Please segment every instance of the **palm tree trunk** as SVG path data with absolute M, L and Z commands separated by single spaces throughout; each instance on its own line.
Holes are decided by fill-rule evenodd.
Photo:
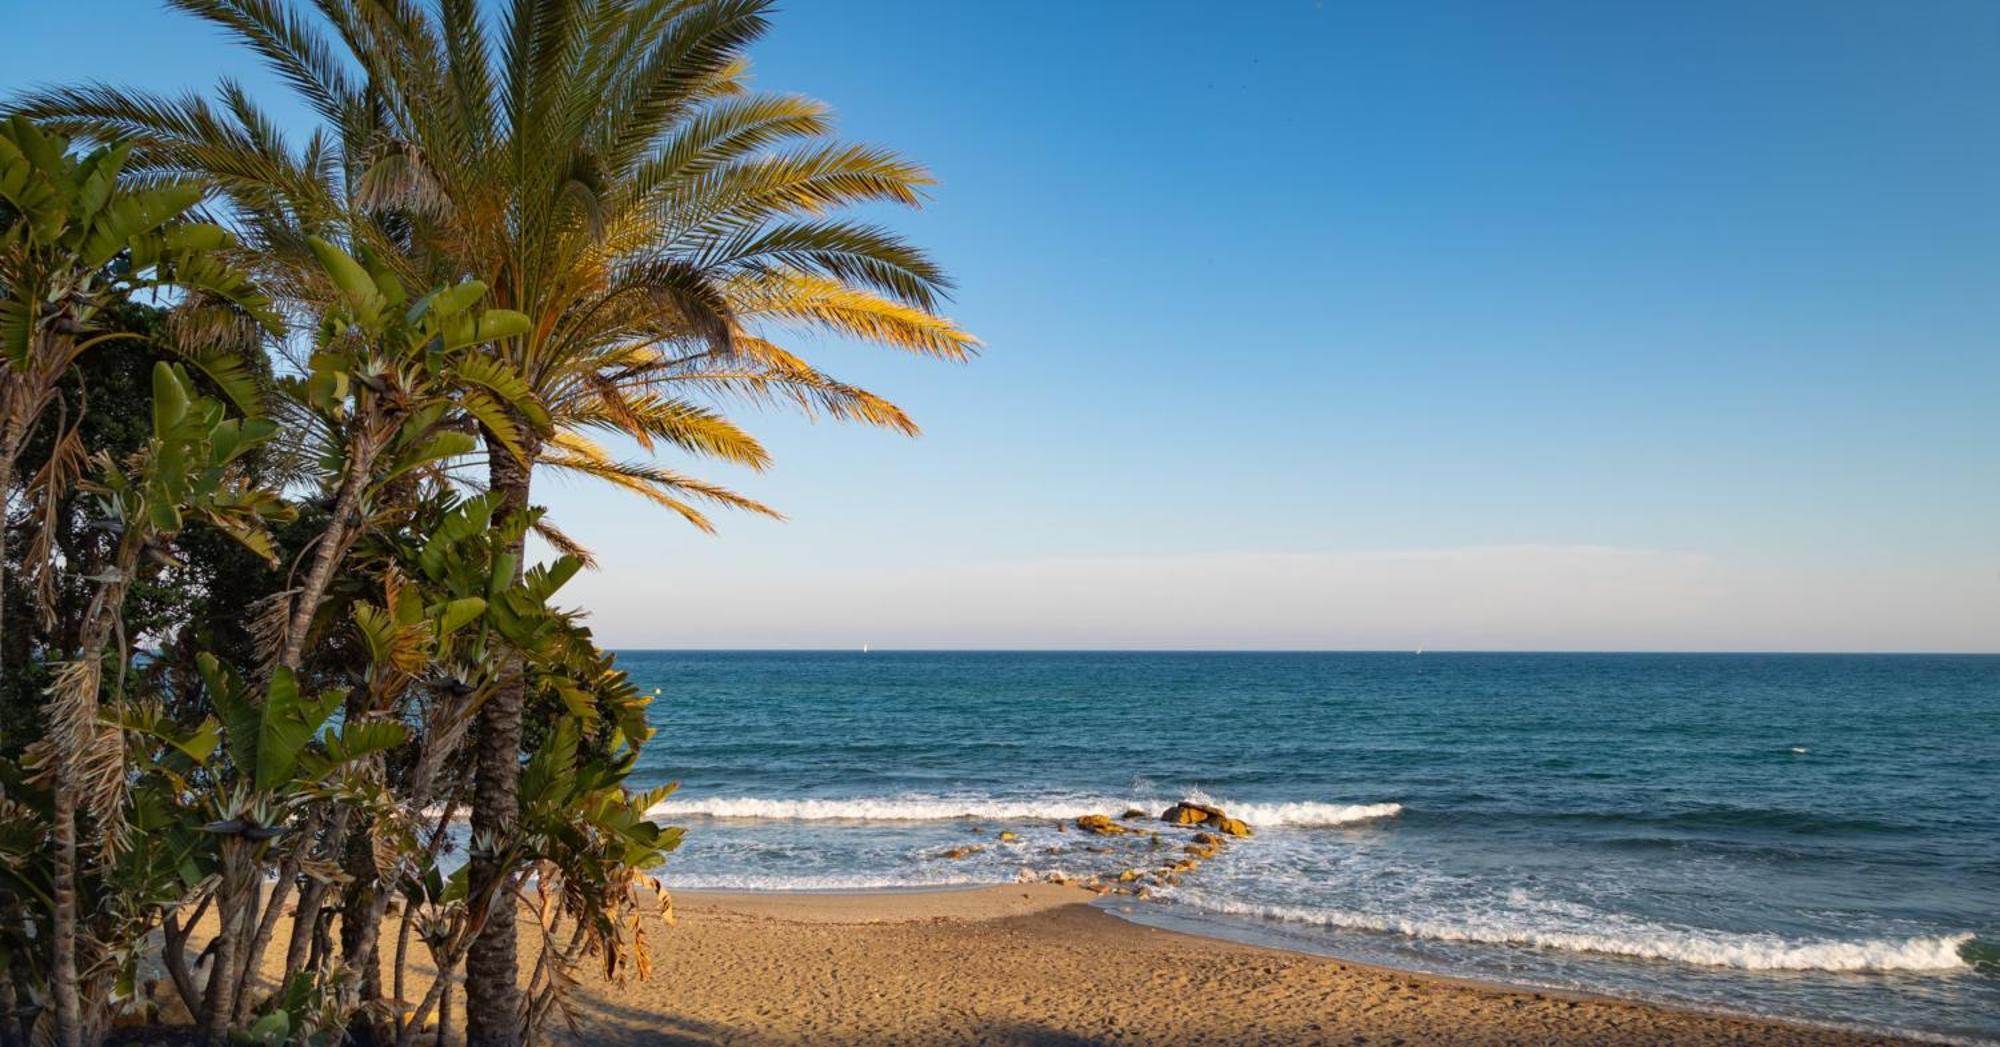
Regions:
M 475 847 L 470 855 L 469 886 L 475 894 L 510 873 L 497 854 L 504 851 L 518 816 L 518 785 L 525 685 L 524 669 L 519 658 L 510 656 L 497 689 L 482 706 L 477 719 L 476 778 L 470 823 L 475 841 L 484 838 L 494 845 L 491 851 Z M 518 982 L 516 901 L 503 890 L 492 894 L 490 914 L 466 956 L 465 1004 L 468 1047 L 514 1047 L 521 1042 L 521 1000 Z M 529 445 L 523 461 L 488 437 L 489 490 L 500 496 L 499 514 L 524 511 L 530 502 L 531 464 L 539 448 Z M 516 582 L 523 576 L 522 544 L 514 545 Z
M 74 688 L 73 703 L 58 698 L 49 704 L 53 716 L 62 716 L 66 722 L 52 722 L 48 733 L 55 744 L 55 783 L 52 791 L 53 825 L 52 922 L 50 983 L 56 1020 L 57 1042 L 64 1047 L 80 1047 L 84 1033 L 77 963 L 77 920 L 78 900 L 77 819 L 82 784 L 76 778 L 84 740 L 94 745 L 101 666 L 109 648 L 113 622 L 119 612 L 143 547 L 141 527 L 129 526 L 115 554 L 111 580 L 101 586 L 88 609 L 76 665 L 81 667 L 77 679 L 56 684 Z
M 21 446 L 25 440 L 27 424 L 23 407 L 16 403 L 10 383 L 5 393 L 0 393 L 0 407 L 5 409 L 4 425 L 0 427 L 0 671 L 4 671 L 8 569 L 7 552 L 7 511 L 11 503 L 15 470 Z
M 52 964 L 50 978 L 58 1041 L 64 1047 L 82 1047 L 81 1011 L 75 950 L 77 939 L 76 918 L 77 908 L 76 791 L 72 782 L 58 782 L 53 795 L 54 843 Z
M 237 960 L 248 909 L 246 894 L 257 889 L 256 878 L 249 868 L 248 845 L 238 837 L 226 837 L 221 844 L 223 872 L 218 892 L 218 931 L 212 949 L 209 978 L 197 1023 L 196 1040 L 204 1045 L 221 1043 L 227 1032 L 233 1000 Z
M 381 442 L 369 433 L 368 419 L 364 416 L 357 419 L 358 432 L 348 450 L 348 466 L 334 504 L 326 530 L 322 533 L 313 564 L 288 621 L 285 643 L 277 665 L 296 670 L 301 663 L 312 620 L 340 562 L 361 528 L 361 504 Z

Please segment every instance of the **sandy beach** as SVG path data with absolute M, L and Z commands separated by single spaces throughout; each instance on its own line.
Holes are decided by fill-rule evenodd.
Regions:
M 578 1031 L 558 1033 L 558 1041 L 600 1047 L 613 1044 L 1267 1044 L 1294 1043 L 1384 1044 L 1854 1044 L 1900 1041 L 1618 1001 L 1509 990 L 1410 974 L 1144 927 L 1087 905 L 1090 896 L 1070 887 L 1035 884 L 957 891 L 861 894 L 676 894 L 679 923 L 661 942 L 652 979 L 617 987 L 586 979 Z

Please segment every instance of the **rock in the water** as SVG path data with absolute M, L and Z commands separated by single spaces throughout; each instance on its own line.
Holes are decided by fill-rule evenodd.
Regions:
M 1163 813 L 1160 820 L 1179 825 L 1204 825 L 1230 835 L 1244 837 L 1252 835 L 1250 827 L 1241 820 L 1231 818 L 1221 809 L 1213 806 L 1183 801 Z
M 1121 820 L 1130 820 L 1139 819 L 1147 817 L 1146 812 L 1137 808 L 1128 808 L 1121 816 Z
M 1128 834 L 1133 831 L 1113 821 L 1107 815 L 1093 814 L 1077 818 L 1075 824 L 1078 829 L 1104 836 Z
M 1015 833 L 1011 831 L 1003 831 L 998 835 L 998 839 L 1003 842 L 1009 842 L 1018 840 L 1019 836 Z
M 1204 824 L 1212 817 L 1220 818 L 1226 816 L 1219 808 L 1183 801 L 1168 809 L 1160 815 L 1160 820 L 1177 825 L 1189 825 Z
M 1138 880 L 1141 874 L 1135 869 L 1127 869 L 1119 874 L 1118 879 L 1120 883 L 1129 883 Z
M 946 850 L 938 854 L 940 858 L 957 860 L 985 850 L 980 846 L 965 846 Z
M 1192 840 L 1195 844 L 1209 845 L 1222 843 L 1221 839 L 1210 833 L 1206 832 L 1198 832 L 1193 835 Z

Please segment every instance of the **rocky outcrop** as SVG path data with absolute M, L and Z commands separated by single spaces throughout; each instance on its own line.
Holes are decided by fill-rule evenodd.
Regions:
M 1128 835 L 1136 831 L 1111 820 L 1108 816 L 1100 814 L 1092 814 L 1077 818 L 1074 823 L 1078 829 L 1102 836 Z
M 1212 818 L 1219 819 L 1226 816 L 1222 810 L 1211 806 L 1183 801 L 1161 813 L 1160 820 L 1177 825 L 1194 825 L 1205 824 Z
M 1162 821 L 1181 826 L 1203 825 L 1231 836 L 1246 837 L 1254 834 L 1248 823 L 1231 818 L 1219 807 L 1183 801 L 1163 812 L 1160 817 Z
M 955 860 L 964 858 L 985 850 L 982 846 L 973 845 L 949 849 L 939 853 L 938 858 Z

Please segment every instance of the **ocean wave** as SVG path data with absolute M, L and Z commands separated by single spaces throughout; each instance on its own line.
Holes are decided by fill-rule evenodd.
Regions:
M 664 878 L 664 885 L 671 890 L 706 891 L 833 891 L 916 890 L 986 886 L 1004 882 L 1003 877 L 962 875 L 927 878 L 907 876 L 833 875 L 822 876 L 763 874 L 744 874 L 682 875 L 669 872 Z
M 1184 899 L 1180 903 L 1212 913 L 1342 929 L 1382 932 L 1441 941 L 1527 946 L 1747 970 L 1851 972 L 1942 971 L 1968 967 L 1963 951 L 1974 937 L 1971 933 L 1898 939 L 1795 941 L 1771 935 L 1734 934 L 1645 927 L 1606 933 L 1535 928 L 1497 919 L 1458 922 L 1391 917 L 1343 910 Z
M 1174 801 L 1063 797 L 1022 800 L 935 796 L 904 796 L 875 798 L 789 799 L 750 797 L 673 798 L 657 804 L 647 812 L 655 818 L 693 817 L 809 821 L 896 821 L 913 822 L 982 819 L 997 821 L 1065 820 L 1089 814 L 1117 815 L 1126 809 L 1163 810 Z M 1254 826 L 1335 826 L 1393 817 L 1402 812 L 1401 804 L 1340 804 L 1317 802 L 1257 803 L 1238 804 L 1212 801 L 1196 793 L 1188 799 L 1214 803 Z
M 1271 804 L 1246 803 L 1240 804 L 1221 804 L 1231 816 L 1239 818 L 1254 826 L 1335 826 L 1396 817 L 1402 813 L 1402 805 L 1395 803 L 1357 804 L 1341 804 L 1310 802 L 1291 802 Z

